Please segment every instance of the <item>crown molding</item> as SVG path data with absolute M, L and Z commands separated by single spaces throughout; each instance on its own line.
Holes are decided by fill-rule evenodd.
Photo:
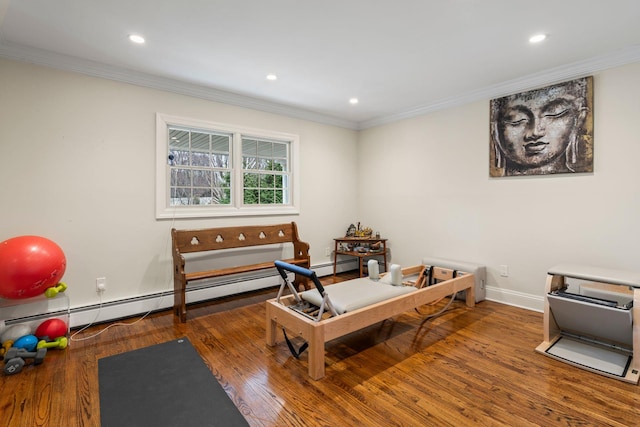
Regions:
M 358 130 L 362 130 L 411 118 L 429 113 L 478 101 L 496 98 L 549 85 L 590 75 L 609 69 L 633 63 L 640 62 L 640 44 L 639 44 L 585 60 L 575 62 L 529 75 L 458 95 L 389 115 L 359 123 Z
M 106 64 L 51 52 L 8 42 L 0 42 L 0 57 L 54 68 L 165 91 L 222 103 L 354 130 L 363 130 L 482 100 L 491 99 L 593 74 L 608 69 L 640 61 L 640 45 L 635 45 L 599 56 L 565 65 L 443 99 L 435 102 L 418 106 L 392 114 L 360 122 L 346 120 L 295 107 L 204 86 L 117 67 Z
M 0 58 L 4 58 L 48 67 L 131 84 L 222 103 L 320 123 L 355 130 L 357 129 L 357 122 L 342 119 L 283 104 L 213 88 L 140 72 L 80 58 L 8 42 L 0 42 Z

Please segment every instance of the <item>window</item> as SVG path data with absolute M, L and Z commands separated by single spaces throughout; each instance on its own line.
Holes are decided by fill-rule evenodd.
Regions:
M 168 126 L 168 145 L 169 183 L 170 187 L 169 206 L 194 205 L 231 205 L 231 166 L 229 162 L 231 150 L 232 134 L 220 134 L 207 131 L 185 129 L 173 126 Z
M 298 214 L 297 160 L 298 136 L 208 122 L 157 114 L 156 163 L 157 171 L 156 218 Z
M 288 190 L 289 186 L 288 161 L 288 145 L 282 142 L 270 141 L 251 138 L 242 138 L 242 151 L 243 157 L 242 161 L 243 175 L 243 203 L 247 205 L 280 204 L 287 203 L 289 197 Z

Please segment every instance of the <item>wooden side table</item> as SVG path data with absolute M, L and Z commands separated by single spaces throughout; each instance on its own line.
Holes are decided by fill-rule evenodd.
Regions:
M 357 257 L 359 266 L 359 277 L 363 277 L 363 267 L 364 259 L 379 256 L 383 256 L 384 266 L 384 271 L 387 271 L 387 254 L 386 243 L 387 239 L 371 237 L 372 238 L 352 237 L 342 237 L 340 238 L 334 238 L 335 246 L 334 252 L 333 275 L 335 278 L 337 266 L 337 259 L 338 255 L 344 255 Z M 354 245 L 354 247 L 360 245 L 365 245 L 369 247 L 377 242 L 380 242 L 382 246 L 380 250 L 363 252 L 352 250 L 345 250 L 339 246 L 342 244 Z

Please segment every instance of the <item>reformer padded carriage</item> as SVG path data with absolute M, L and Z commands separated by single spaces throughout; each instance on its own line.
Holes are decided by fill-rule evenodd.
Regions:
M 277 298 L 266 301 L 266 343 L 271 346 L 276 345 L 276 331 L 278 326 L 304 339 L 308 346 L 308 374 L 315 381 L 325 376 L 324 346 L 327 342 L 418 307 L 462 292 L 467 306 L 472 307 L 484 297 L 485 267 L 475 264 L 430 258 L 425 258 L 422 265 L 402 269 L 403 285 L 394 286 L 381 280 L 375 281 L 367 277 L 342 282 L 324 287 L 312 270 L 278 261 L 274 262 L 283 280 Z M 308 277 L 316 288 L 299 293 L 288 279 L 288 272 Z M 419 288 L 422 275 L 427 278 L 425 287 Z M 286 286 L 292 291 L 290 295 L 282 296 Z M 405 282 L 414 278 L 418 287 Z

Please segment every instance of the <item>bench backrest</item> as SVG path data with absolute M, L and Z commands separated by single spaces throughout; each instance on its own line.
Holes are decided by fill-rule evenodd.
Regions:
M 174 251 L 181 253 L 189 253 L 263 245 L 283 243 L 293 243 L 300 242 L 295 222 L 273 225 L 224 227 L 216 228 L 185 230 L 171 229 Z

